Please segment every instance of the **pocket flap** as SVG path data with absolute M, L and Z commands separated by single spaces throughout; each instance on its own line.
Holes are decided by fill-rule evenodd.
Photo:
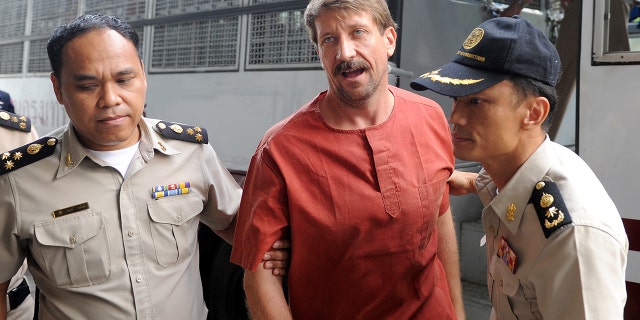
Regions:
M 203 211 L 203 202 L 199 198 L 192 196 L 175 196 L 149 202 L 148 207 L 149 214 L 153 222 L 176 225 L 181 225 L 188 221 Z
M 47 246 L 56 246 L 60 247 L 73 248 L 94 237 L 104 228 L 104 224 L 101 212 L 93 212 L 95 213 L 80 214 L 62 218 L 56 218 L 56 219 L 40 223 L 35 225 L 35 237 L 40 244 Z
M 490 270 L 491 275 L 495 283 L 499 289 L 505 294 L 509 296 L 514 296 L 516 293 L 520 285 L 518 277 L 514 274 L 500 258 L 496 256 L 492 260 Z

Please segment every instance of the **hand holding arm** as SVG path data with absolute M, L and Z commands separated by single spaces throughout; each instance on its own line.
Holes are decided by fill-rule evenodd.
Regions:
M 532 0 L 514 0 L 507 8 L 500 13 L 501 18 L 502 17 L 510 17 L 515 15 L 519 15 L 521 12 Z
M 7 312 L 8 312 L 6 308 L 7 303 L 6 298 L 7 300 L 7 294 L 9 283 L 9 281 L 5 281 L 7 282 L 0 283 L 0 292 L 3 292 L 2 297 L 0 297 L 0 320 L 6 320 Z
M 477 173 L 454 170 L 451 176 L 449 177 L 448 182 L 451 195 L 465 195 L 471 193 L 477 193 L 475 185 L 475 181 L 478 175 Z
M 281 276 L 287 274 L 290 260 L 289 254 L 291 245 L 290 240 L 285 239 L 283 240 L 278 240 L 272 245 L 271 250 L 266 253 L 263 258 L 264 264 L 264 268 L 272 270 L 272 274 L 275 276 Z

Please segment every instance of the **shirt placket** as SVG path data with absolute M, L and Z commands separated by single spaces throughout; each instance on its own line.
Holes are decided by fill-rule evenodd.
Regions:
M 393 161 L 392 152 L 382 135 L 382 133 L 376 130 L 366 130 L 365 134 L 368 143 L 372 151 L 374 162 L 374 167 L 386 213 L 395 218 L 400 211 L 399 189 L 398 191 L 397 180 Z
M 139 214 L 147 217 L 146 212 L 137 212 L 137 210 L 147 206 L 137 207 L 137 202 L 146 203 L 143 199 L 136 200 L 136 195 L 143 198 L 146 194 L 150 195 L 150 191 L 146 193 L 142 190 L 134 190 L 131 177 L 142 168 L 144 162 L 137 153 L 130 165 L 129 171 L 127 176 L 122 183 L 119 195 L 120 201 L 120 209 L 122 224 L 122 230 L 125 255 L 125 259 L 127 263 L 133 293 L 134 303 L 137 319 L 153 319 L 153 308 L 151 292 L 149 284 L 148 274 L 145 267 L 143 252 L 143 244 L 137 220 Z

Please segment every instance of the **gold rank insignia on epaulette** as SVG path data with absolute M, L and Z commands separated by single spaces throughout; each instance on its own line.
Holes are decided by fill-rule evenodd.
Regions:
M 53 154 L 55 150 L 58 141 L 56 138 L 48 137 L 44 137 L 37 140 L 12 150 L 4 152 L 0 154 L 0 175 L 3 175 L 21 168 L 36 162 Z
M 535 208 L 543 231 L 546 238 L 548 238 L 556 231 L 560 229 L 564 226 L 572 223 L 572 219 L 561 195 L 559 189 L 555 183 L 550 181 L 537 181 L 529 202 L 533 204 Z
M 156 127 L 160 132 L 164 136 L 168 138 L 190 142 L 205 144 L 209 143 L 208 142 L 208 137 L 206 129 L 202 128 L 198 126 L 191 126 L 183 124 L 176 123 L 163 121 L 159 121 L 156 125 Z
M 4 111 L 0 111 L 0 126 L 7 127 L 26 132 L 31 132 L 31 123 L 30 119 L 25 116 L 21 116 L 10 112 Z

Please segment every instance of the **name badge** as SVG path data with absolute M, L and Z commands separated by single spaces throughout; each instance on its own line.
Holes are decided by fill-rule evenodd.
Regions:
M 87 202 L 79 204 L 76 205 L 61 209 L 53 211 L 52 214 L 53 217 L 56 218 L 70 214 L 81 211 L 89 209 L 89 206 Z

